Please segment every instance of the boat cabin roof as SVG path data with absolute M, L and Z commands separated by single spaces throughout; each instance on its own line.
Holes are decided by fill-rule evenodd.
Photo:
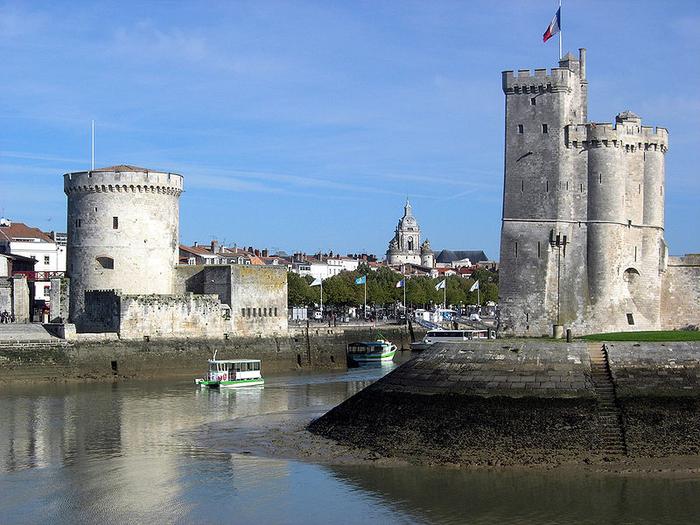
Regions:
M 220 364 L 218 363 L 225 364 L 252 363 L 259 363 L 262 361 L 258 359 L 241 359 L 219 360 L 211 360 L 210 358 L 209 363 L 214 364 Z
M 373 341 L 371 342 L 358 342 L 350 343 L 349 347 L 350 346 L 353 347 L 368 347 L 383 346 L 387 344 L 387 342 L 385 341 Z

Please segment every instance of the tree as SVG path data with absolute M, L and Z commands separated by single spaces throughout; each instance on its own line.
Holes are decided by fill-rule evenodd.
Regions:
M 306 278 L 292 272 L 288 272 L 287 276 L 288 288 L 288 306 L 291 307 L 297 306 L 298 307 L 308 306 L 313 304 L 312 291 L 309 280 Z

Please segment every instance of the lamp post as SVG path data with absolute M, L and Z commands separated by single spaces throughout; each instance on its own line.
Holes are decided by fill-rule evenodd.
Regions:
M 553 230 L 550 231 L 550 243 L 557 248 L 557 320 L 553 330 L 553 334 L 554 338 L 563 338 L 563 328 L 561 324 L 560 292 L 561 270 L 561 264 L 562 250 L 563 252 L 564 258 L 566 254 L 567 236 L 558 233 L 554 239 L 553 237 Z

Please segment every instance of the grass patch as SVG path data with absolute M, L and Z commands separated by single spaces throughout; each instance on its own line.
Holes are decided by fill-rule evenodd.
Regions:
M 586 335 L 579 338 L 591 341 L 622 341 L 645 342 L 666 342 L 689 341 L 700 341 L 700 331 L 691 331 L 675 330 L 673 331 L 651 331 L 629 332 L 606 333 Z

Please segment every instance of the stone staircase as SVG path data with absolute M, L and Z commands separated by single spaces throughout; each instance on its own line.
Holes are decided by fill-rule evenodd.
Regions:
M 616 396 L 615 386 L 610 369 L 607 352 L 603 344 L 597 343 L 590 343 L 587 345 L 590 358 L 592 379 L 598 400 L 598 415 L 601 426 L 600 438 L 601 442 L 600 452 L 605 456 L 627 455 L 627 450 L 623 422 Z

